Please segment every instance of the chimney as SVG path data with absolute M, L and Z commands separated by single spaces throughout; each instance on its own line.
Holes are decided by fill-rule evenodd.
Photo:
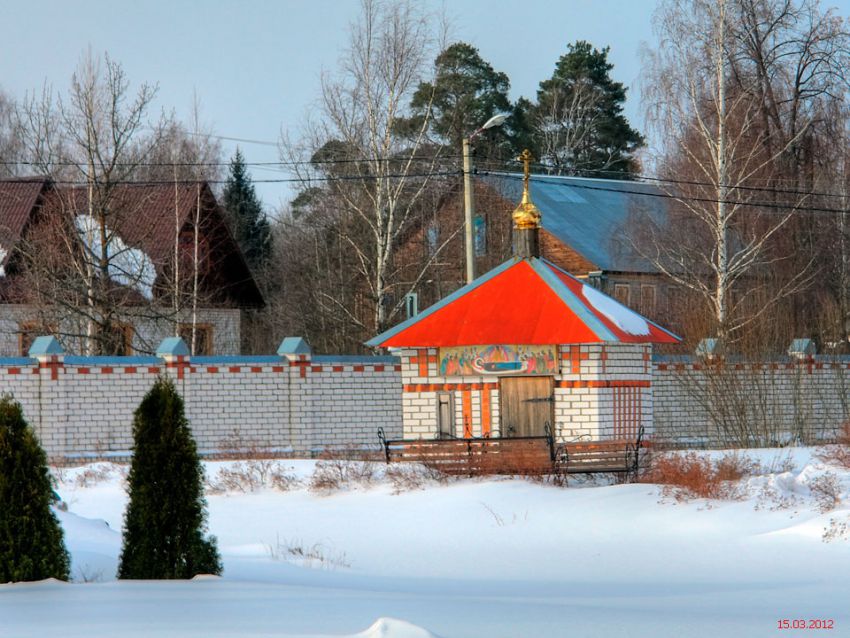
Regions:
M 530 198 L 529 185 L 530 171 L 529 167 L 532 156 L 529 150 L 525 149 L 518 159 L 524 162 L 524 187 L 521 201 L 512 214 L 513 224 L 513 253 L 515 257 L 524 258 L 539 257 L 539 231 L 541 214 Z

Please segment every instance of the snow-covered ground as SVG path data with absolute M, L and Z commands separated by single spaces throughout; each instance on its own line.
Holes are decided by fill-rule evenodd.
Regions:
M 817 630 L 837 637 L 850 633 L 850 472 L 821 464 L 809 449 L 749 451 L 767 469 L 742 483 L 742 500 L 681 502 L 662 496 L 660 487 L 645 484 L 556 487 L 518 479 L 458 480 L 400 489 L 379 475 L 370 482 L 327 493 L 308 489 L 314 461 L 284 461 L 252 467 L 266 472 L 265 487 L 241 492 L 219 472 L 234 469 L 234 462 L 206 462 L 207 478 L 220 489 L 208 495 L 210 531 L 217 536 L 226 571 L 222 578 L 203 577 L 187 582 L 114 581 L 125 498 L 121 465 L 97 464 L 57 471 L 59 493 L 69 511 L 58 512 L 73 559 L 74 584 L 48 582 L 0 586 L 0 636 L 358 636 L 370 638 L 572 636 L 768 636 L 813 632 L 777 629 L 780 620 L 831 620 L 833 630 Z M 841 503 L 824 513 L 810 485 L 834 474 Z

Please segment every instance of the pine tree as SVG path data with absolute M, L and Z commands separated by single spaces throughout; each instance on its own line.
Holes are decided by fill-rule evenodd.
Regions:
M 535 146 L 541 161 L 550 165 L 553 169 L 593 177 L 624 177 L 638 168 L 634 153 L 645 142 L 639 132 L 632 128 L 622 112 L 627 90 L 622 83 L 616 82 L 610 76 L 613 66 L 608 60 L 609 47 L 598 50 L 585 40 L 568 45 L 568 52 L 559 58 L 551 78 L 540 83 L 534 112 Z
M 184 412 L 183 402 L 172 381 L 160 377 L 143 399 L 135 413 L 133 422 L 134 454 L 128 478 L 129 504 L 125 515 L 122 550 L 118 573 L 118 578 L 149 579 L 189 578 L 202 573 L 220 574 L 222 568 L 214 537 L 204 538 L 206 512 L 202 489 L 202 472 L 198 455 Z
M 236 239 L 242 250 L 250 267 L 256 270 L 264 265 L 271 254 L 272 238 L 270 226 L 245 165 L 245 159 L 238 148 L 231 162 L 223 196 L 223 204 Z
M 63 532 L 50 506 L 54 496 L 48 471 L 46 456 L 33 431 L 25 421 L 20 405 L 5 395 L 0 401 L 0 582 L 41 580 L 47 578 L 68 579 L 70 562 L 63 540 Z
M 505 73 L 495 71 L 491 65 L 482 58 L 476 48 L 464 42 L 458 42 L 449 46 L 438 55 L 434 63 L 436 73 L 434 83 L 422 82 L 411 99 L 411 109 L 421 119 L 427 109 L 431 109 L 433 118 L 431 124 L 433 131 L 448 142 L 455 149 L 460 149 L 463 138 L 469 135 L 495 114 L 508 112 L 511 106 L 508 96 L 510 81 Z M 421 123 L 414 118 L 416 124 Z

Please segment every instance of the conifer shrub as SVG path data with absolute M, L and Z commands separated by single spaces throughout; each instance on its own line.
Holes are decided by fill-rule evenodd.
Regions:
M 40 445 L 34 432 L 24 419 L 21 406 L 7 395 L 0 398 L 0 583 L 16 581 L 33 581 L 48 578 L 68 580 L 70 561 L 64 543 L 62 530 L 50 507 L 55 497 L 48 472 L 46 455 Z
M 144 398 L 134 414 L 133 429 L 134 442 L 133 457 L 127 480 L 129 500 L 124 522 L 123 544 L 117 577 L 124 579 L 175 579 L 190 578 L 198 574 L 220 574 L 222 569 L 215 537 L 205 538 L 206 524 L 206 504 L 203 494 L 203 477 L 197 450 L 186 419 L 182 399 L 169 379 L 160 377 Z

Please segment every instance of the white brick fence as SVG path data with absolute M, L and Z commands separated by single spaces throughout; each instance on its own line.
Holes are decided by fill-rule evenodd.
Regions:
M 377 447 L 377 428 L 382 427 L 390 436 L 401 437 L 401 366 L 394 357 L 312 356 L 307 348 L 282 348 L 279 356 L 237 356 L 193 357 L 185 356 L 185 345 L 174 339 L 154 357 L 89 357 L 65 356 L 40 338 L 28 358 L 0 358 L 0 392 L 10 393 L 20 404 L 50 457 L 122 456 L 132 448 L 132 414 L 159 374 L 171 376 L 185 401 L 187 414 L 200 451 L 210 453 L 238 445 L 303 455 L 334 447 Z
M 487 378 L 437 378 L 436 353 L 429 350 L 403 352 L 401 357 L 315 356 L 300 338 L 285 339 L 277 356 L 188 357 L 183 342 L 168 338 L 155 357 L 81 357 L 64 355 L 55 340 L 38 338 L 29 358 L 0 358 L 0 392 L 11 394 L 21 405 L 50 457 L 85 458 L 129 454 L 133 411 L 159 374 L 171 377 L 186 403 L 187 414 L 200 450 L 206 454 L 242 446 L 303 456 L 335 448 L 377 448 L 376 430 L 383 427 L 388 438 L 437 436 L 437 393 L 446 392 L 458 395 L 452 405 L 458 426 L 457 436 L 499 436 L 499 396 Z M 555 434 L 564 441 L 582 433 L 603 438 L 613 434 L 604 424 L 623 425 L 622 407 L 658 441 L 674 445 L 722 447 L 763 442 L 813 441 L 830 438 L 850 417 L 850 357 L 794 356 L 768 362 L 710 361 L 696 356 L 651 358 L 646 347 L 623 348 L 620 359 L 600 346 L 562 346 L 556 390 Z M 617 398 L 625 386 L 638 388 L 640 401 L 624 402 Z M 407 419 L 421 429 L 403 432 L 403 390 Z
M 832 439 L 841 427 L 850 420 L 850 357 L 800 354 L 768 361 L 746 361 L 734 358 L 713 360 L 692 356 L 654 357 L 652 383 L 654 414 L 653 422 L 655 439 L 678 446 L 707 447 L 745 447 L 793 442 L 810 443 Z

